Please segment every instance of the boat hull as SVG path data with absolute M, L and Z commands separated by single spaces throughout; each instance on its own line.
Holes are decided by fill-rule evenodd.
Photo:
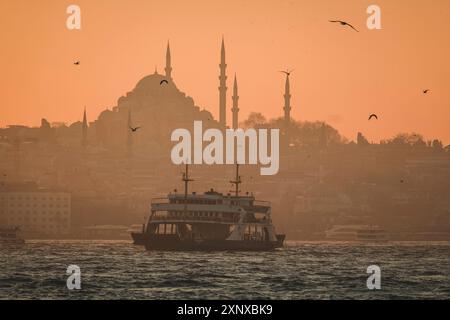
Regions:
M 240 240 L 204 240 L 180 239 L 179 237 L 172 235 L 163 236 L 159 235 L 157 236 L 147 236 L 145 239 L 145 246 L 146 250 L 167 251 L 269 251 L 283 246 L 283 240 L 273 241 L 262 241 Z
M 138 245 L 144 245 L 145 243 L 145 234 L 143 233 L 135 233 L 133 232 L 132 231 L 131 236 L 133 240 L 133 244 Z

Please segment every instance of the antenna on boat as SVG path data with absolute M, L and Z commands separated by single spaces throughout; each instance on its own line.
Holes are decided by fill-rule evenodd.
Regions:
M 184 212 L 188 211 L 187 210 L 187 201 L 188 187 L 188 183 L 195 180 L 189 178 L 188 169 L 188 164 L 186 163 L 185 167 L 185 171 L 183 174 L 182 181 L 184 181 Z
M 234 181 L 230 181 L 231 184 L 235 185 L 235 195 L 236 197 L 239 196 L 239 186 L 242 182 L 241 180 L 241 176 L 239 174 L 239 164 L 236 164 L 236 176 Z

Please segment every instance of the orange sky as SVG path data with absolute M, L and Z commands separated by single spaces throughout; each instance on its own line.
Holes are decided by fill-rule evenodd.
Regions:
M 163 72 L 166 42 L 170 38 L 174 79 L 180 89 L 194 98 L 196 104 L 218 115 L 218 69 L 221 35 L 225 35 L 228 69 L 228 125 L 231 121 L 231 97 L 232 76 L 237 73 L 239 85 L 241 120 L 252 111 L 260 111 L 268 117 L 282 116 L 284 78 L 278 71 L 287 67 L 295 69 L 291 77 L 293 118 L 301 120 L 326 120 L 349 139 L 355 139 L 357 131 L 362 131 L 370 140 L 377 141 L 399 132 L 412 131 L 424 134 L 426 138 L 437 137 L 450 144 L 450 91 L 448 87 L 450 72 L 450 18 L 450 0 L 399 0 L 347 1 L 325 0 L 292 1 L 278 0 L 222 1 L 80 0 L 67 1 L 47 0 L 0 0 L 0 88 L 0 126 L 11 124 L 39 125 L 42 116 L 53 122 L 82 120 L 83 105 L 87 106 L 89 119 L 94 120 L 102 110 L 115 106 L 118 98 L 130 91 L 143 76 L 153 72 L 156 64 Z M 82 31 L 66 30 L 66 7 L 77 3 L 82 9 Z M 367 30 L 366 25 L 366 8 L 372 3 L 382 8 L 382 30 Z M 328 19 L 345 19 L 360 29 L 360 33 L 329 23 Z M 368 122 L 369 113 L 377 113 L 381 120 Z M 432 93 L 425 96 L 420 92 L 427 87 Z M 74 60 L 82 60 L 79 68 L 73 65 Z

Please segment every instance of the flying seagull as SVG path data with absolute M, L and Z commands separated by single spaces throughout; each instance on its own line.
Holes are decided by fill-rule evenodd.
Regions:
M 80 65 L 80 61 L 76 61 L 75 63 L 74 61 L 74 65 Z
M 378 116 L 376 114 L 372 114 L 370 115 L 368 120 L 372 120 L 370 119 L 374 118 L 377 120 L 378 120 Z
M 160 81 L 160 85 L 162 85 L 164 83 L 168 84 L 168 81 L 164 79 Z
M 344 21 L 340 20 L 329 20 L 329 22 L 335 23 L 339 23 L 343 26 L 348 26 L 355 30 L 356 32 L 360 32 L 357 29 L 350 24 Z
M 423 94 L 427 94 L 430 90 L 429 89 L 425 89 L 424 91 L 423 89 Z
M 130 127 L 131 131 L 134 132 L 135 132 L 139 129 L 141 128 L 139 127 L 134 127 L 136 128 Z
M 290 76 L 290 74 L 295 70 L 288 70 L 284 71 L 280 71 L 278 72 L 284 73 L 288 76 Z

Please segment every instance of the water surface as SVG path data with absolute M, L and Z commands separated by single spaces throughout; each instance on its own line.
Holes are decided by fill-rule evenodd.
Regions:
M 410 242 L 369 245 L 353 243 L 319 243 L 289 242 L 285 248 L 270 252 L 146 252 L 143 247 L 133 245 L 127 241 L 31 241 L 21 247 L 0 247 L 0 299 L 450 299 L 450 242 Z M 68 266 L 76 264 L 81 268 L 81 290 L 68 291 L 66 284 L 67 277 L 66 270 Z M 381 268 L 381 290 L 368 290 L 366 284 L 367 277 L 366 268 L 374 264 Z

